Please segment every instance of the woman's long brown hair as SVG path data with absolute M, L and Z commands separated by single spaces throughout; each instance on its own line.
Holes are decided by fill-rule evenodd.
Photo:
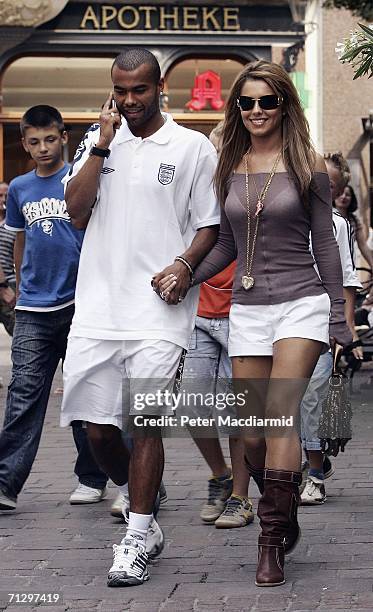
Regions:
M 221 145 L 221 151 L 214 181 L 216 193 L 223 206 L 227 195 L 227 186 L 230 177 L 251 145 L 250 134 L 242 122 L 240 110 L 237 106 L 237 99 L 241 94 L 242 88 L 247 80 L 263 80 L 269 85 L 275 94 L 283 98 L 282 111 L 284 113 L 282 125 L 284 157 L 284 164 L 288 173 L 293 180 L 304 203 L 308 205 L 308 194 L 316 161 L 316 154 L 310 138 L 308 122 L 305 117 L 297 91 L 287 72 L 280 65 L 267 61 L 261 60 L 249 64 L 243 69 L 234 82 L 226 104 L 225 117 Z

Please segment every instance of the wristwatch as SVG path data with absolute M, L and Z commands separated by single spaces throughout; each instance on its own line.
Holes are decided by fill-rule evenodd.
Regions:
M 99 157 L 104 158 L 108 158 L 109 157 L 111 152 L 110 149 L 106 149 L 94 146 L 93 146 L 90 151 L 90 155 L 98 156 Z
M 0 288 L 8 288 L 9 286 L 9 285 L 8 281 L 4 280 L 6 281 L 0 282 Z

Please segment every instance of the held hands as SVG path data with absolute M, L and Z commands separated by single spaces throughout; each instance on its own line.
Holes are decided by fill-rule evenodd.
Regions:
M 152 285 L 153 289 L 159 296 L 159 297 L 170 305 L 176 305 L 182 301 L 186 295 L 189 289 L 191 283 L 189 270 L 187 268 L 183 263 L 177 261 L 167 267 L 161 272 L 155 275 L 152 280 Z
M 100 137 L 97 146 L 103 148 L 108 148 L 114 138 L 116 130 L 121 126 L 121 118 L 114 101 L 113 93 L 111 91 L 110 94 L 102 108 L 102 110 L 99 118 L 100 126 Z

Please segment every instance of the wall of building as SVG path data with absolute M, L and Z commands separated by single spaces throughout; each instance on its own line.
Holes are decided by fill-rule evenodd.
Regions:
M 368 222 L 369 155 L 369 144 L 363 133 L 361 118 L 368 115 L 369 110 L 373 108 L 373 82 L 366 77 L 353 81 L 353 71 L 352 66 L 340 63 L 335 52 L 336 44 L 357 27 L 358 18 L 351 15 L 350 11 L 340 10 L 323 10 L 323 97 L 322 114 L 324 151 L 329 152 L 339 150 L 348 158 L 353 174 L 353 184 L 358 190 L 361 213 L 365 221 Z

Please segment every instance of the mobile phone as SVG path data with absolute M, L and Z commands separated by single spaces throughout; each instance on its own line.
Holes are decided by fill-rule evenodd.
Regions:
M 117 106 L 115 101 L 114 98 L 112 98 L 111 103 L 111 107 L 112 111 L 118 111 Z M 115 133 L 118 128 L 119 128 L 120 124 L 114 123 L 113 127 L 114 133 Z

